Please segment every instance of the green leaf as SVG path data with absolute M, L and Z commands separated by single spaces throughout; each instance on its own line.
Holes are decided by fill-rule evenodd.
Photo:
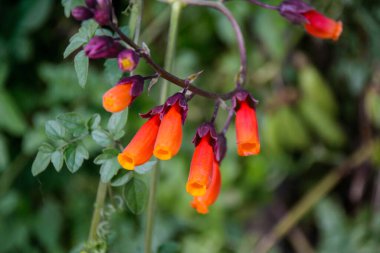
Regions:
M 68 113 L 62 114 L 57 117 L 57 120 L 67 129 L 71 131 L 71 133 L 74 137 L 78 137 L 83 136 L 88 134 L 83 118 L 78 114 L 74 112 L 72 112 Z
M 330 115 L 335 115 L 337 111 L 337 105 L 331 90 L 326 82 L 315 68 L 311 66 L 305 66 L 298 71 L 299 77 L 299 83 L 303 96 L 311 102 L 312 102 L 322 110 L 326 113 Z
M 106 131 L 102 129 L 97 129 L 93 131 L 92 131 L 91 135 L 94 141 L 98 144 L 103 147 L 108 147 L 113 145 L 113 141 L 112 139 Z
M 109 84 L 113 85 L 117 83 L 120 79 L 122 76 L 123 72 L 119 69 L 117 59 L 107 59 L 104 63 L 104 74 L 106 79 Z
M 46 122 L 45 126 L 45 130 L 47 137 L 53 140 L 60 140 L 65 139 L 66 135 L 66 131 L 62 124 L 55 120 L 50 120 Z
M 47 153 L 43 151 L 40 150 L 37 154 L 34 161 L 32 165 L 32 175 L 35 176 L 39 174 L 45 170 L 48 166 L 50 162 L 51 157 L 51 153 Z
M 0 90 L 0 99 L 1 103 L 0 110 L 0 130 L 1 128 L 12 134 L 17 135 L 21 135 L 26 131 L 27 127 L 27 125 L 22 114 L 17 105 L 11 96 L 4 90 Z
M 328 144 L 335 147 L 338 147 L 343 145 L 345 141 L 345 136 L 342 130 L 335 119 L 331 116 L 323 111 L 312 101 L 303 98 L 300 102 L 300 107 L 301 113 L 304 118 L 309 125 L 309 127 L 313 129 L 316 134 L 318 134 L 321 139 Z
M 51 144 L 47 143 L 42 143 L 40 147 L 39 146 L 38 150 L 46 153 L 50 153 L 54 152 L 55 149 Z
M 113 158 L 107 160 L 103 162 L 100 168 L 101 181 L 105 183 L 107 183 L 111 181 L 111 180 L 117 173 L 121 167 L 117 160 L 117 157 L 113 157 Z
M 74 173 L 79 170 L 83 163 L 84 159 L 88 159 L 88 151 L 82 145 L 74 146 L 76 145 L 71 145 L 65 150 L 64 155 L 64 160 L 67 167 L 71 173 Z
M 70 17 L 71 10 L 75 7 L 79 5 L 83 4 L 83 0 L 61 0 L 61 3 L 64 8 L 64 13 L 66 17 Z
M 36 0 L 38 1 L 33 1 L 33 4 L 29 5 L 29 7 L 24 15 L 20 15 L 20 19 L 21 19 L 18 25 L 19 32 L 24 33 L 29 32 L 36 29 L 42 25 L 46 20 L 48 17 L 50 13 L 51 8 L 53 4 L 53 1 L 49 0 Z
M 84 22 L 83 22 L 81 27 L 78 32 L 71 37 L 69 41 L 69 44 L 65 50 L 63 55 L 65 59 L 66 58 L 72 53 L 80 47 L 85 44 L 93 37 L 96 32 L 98 25 L 94 20 L 88 20 Z
M 134 178 L 126 185 L 125 190 L 125 200 L 128 207 L 131 211 L 132 213 L 137 214 L 141 214 L 145 208 L 148 197 L 148 190 L 147 186 L 144 181 L 141 180 L 137 178 Z
M 95 114 L 93 115 L 87 120 L 86 125 L 89 130 L 93 130 L 97 128 L 98 128 L 99 124 L 100 124 L 101 118 L 99 114 Z
M 63 150 L 55 150 L 51 155 L 51 161 L 54 167 L 57 172 L 60 172 L 61 168 L 62 168 L 63 164 L 64 157 Z
M 89 60 L 84 51 L 82 50 L 75 56 L 74 61 L 74 66 L 76 71 L 79 84 L 82 88 L 84 88 L 87 81 L 89 64 Z
M 4 85 L 9 73 L 9 64 L 4 60 L 3 59 L 0 63 L 0 87 L 1 89 Z
M 5 169 L 9 162 L 9 153 L 8 149 L 7 142 L 4 136 L 0 133 L 0 172 Z
M 309 134 L 305 125 L 299 118 L 297 114 L 288 106 L 283 106 L 274 114 L 274 118 L 276 129 L 276 136 L 280 142 L 281 146 L 282 146 L 291 150 L 301 150 L 307 147 L 310 143 Z
M 128 183 L 133 177 L 133 172 L 131 171 L 129 171 L 124 174 L 115 178 L 111 183 L 111 186 L 118 187 L 122 186 Z
M 115 149 L 105 149 L 102 154 L 101 154 L 94 159 L 94 163 L 100 165 L 101 165 L 100 172 L 102 182 L 108 183 L 117 173 L 120 168 L 120 166 L 117 160 L 118 151 Z
M 66 128 L 70 130 L 73 130 L 79 127 L 81 126 L 79 125 L 83 125 L 83 121 L 82 117 L 78 114 L 74 112 L 68 112 L 70 113 L 65 113 L 57 116 L 57 120 Z
M 128 116 L 128 109 L 126 109 L 122 111 L 117 113 L 113 113 L 108 122 L 107 127 L 107 128 L 112 135 L 118 135 L 118 133 L 122 131 L 125 126 L 127 122 Z M 122 137 L 121 135 L 120 138 Z
M 94 20 L 92 19 L 90 19 L 83 22 L 81 28 L 79 30 L 80 33 L 86 35 L 88 40 L 89 40 L 95 35 L 96 31 L 97 30 L 99 26 L 97 22 Z
M 138 166 L 136 166 L 134 171 L 137 173 L 142 175 L 143 174 L 149 173 L 150 171 L 156 167 L 157 163 L 157 161 L 149 161 L 142 165 Z
M 83 37 L 82 34 L 78 33 L 72 36 L 69 41 L 69 45 L 66 48 L 63 54 L 63 57 L 66 58 L 72 53 L 83 45 L 87 43 L 88 42 L 87 38 Z
M 181 252 L 181 247 L 178 243 L 170 241 L 165 243 L 161 245 L 160 246 L 158 249 L 158 253 L 177 253 Z

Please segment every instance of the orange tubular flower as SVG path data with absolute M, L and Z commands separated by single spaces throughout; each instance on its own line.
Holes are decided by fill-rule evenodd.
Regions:
M 212 173 L 212 177 L 211 182 L 204 195 L 202 196 L 198 196 L 194 197 L 194 199 L 191 203 L 192 207 L 197 210 L 198 213 L 203 214 L 207 214 L 208 212 L 208 207 L 214 203 L 218 197 L 220 191 L 221 181 L 221 176 L 219 168 L 219 163 L 214 160 L 213 164 Z
M 258 125 L 256 117 L 255 106 L 256 101 L 245 91 L 240 91 L 234 96 L 233 101 L 234 106 L 236 113 L 236 121 L 235 119 L 236 127 L 236 135 L 237 141 L 238 155 L 243 156 L 247 156 L 257 154 L 260 152 L 260 145 L 258 129 Z
M 323 39 L 327 39 L 338 40 L 343 30 L 343 26 L 341 21 L 335 21 L 331 19 L 316 11 L 313 7 L 301 0 L 285 0 L 279 5 L 279 9 L 280 14 L 291 22 L 297 24 L 302 24 L 307 32 L 313 36 Z
M 106 111 L 113 113 L 119 112 L 127 108 L 130 104 L 136 97 L 140 95 L 143 90 L 144 81 L 143 77 L 137 75 L 125 78 L 124 78 L 118 82 L 115 86 L 108 90 L 103 96 L 103 106 Z
M 216 135 L 215 130 L 213 126 L 209 124 L 204 124 L 198 129 L 193 141 L 195 144 L 195 150 L 192 158 L 188 180 L 186 186 L 186 191 L 194 197 L 198 196 L 202 196 L 206 194 L 206 188 L 210 185 L 211 181 L 213 163 L 214 159 L 214 153 L 213 146 L 216 141 Z
M 122 167 L 128 170 L 133 170 L 135 166 L 141 165 L 148 161 L 151 157 L 153 153 L 153 149 L 156 138 L 160 124 L 160 115 L 155 115 L 149 119 L 138 131 L 130 142 L 123 151 L 123 152 L 118 155 L 118 161 Z
M 316 37 L 324 39 L 331 39 L 335 41 L 338 40 L 342 32 L 343 28 L 342 22 L 340 21 L 337 22 L 331 19 L 326 17 L 320 13 L 314 10 L 311 10 L 303 14 L 307 21 L 304 25 L 305 28 L 308 33 Z
M 155 157 L 161 160 L 168 160 L 177 154 L 180 148 L 182 141 L 182 125 L 186 117 L 186 114 L 188 109 L 185 97 L 183 93 L 177 93 L 168 99 L 165 105 L 165 110 L 166 112 L 163 117 L 161 123 L 155 144 L 153 153 Z

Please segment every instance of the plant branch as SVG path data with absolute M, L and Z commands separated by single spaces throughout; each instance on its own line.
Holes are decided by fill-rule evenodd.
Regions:
M 257 0 L 247 0 L 251 3 L 264 8 L 273 10 L 277 10 L 280 8 L 277 6 L 275 6 L 267 4 Z
M 111 22 L 110 26 L 119 36 L 120 38 L 137 52 L 139 53 L 141 57 L 145 59 L 145 60 L 161 77 L 170 82 L 180 87 L 184 88 L 188 87 L 188 90 L 196 94 L 207 98 L 216 99 L 228 100 L 235 94 L 235 90 L 227 93 L 221 94 L 206 91 L 195 86 L 189 85 L 186 79 L 182 79 L 174 75 L 167 71 L 156 63 L 147 52 L 146 52 L 134 42 L 120 30 L 118 26 Z
M 222 134 L 224 134 L 225 135 L 232 121 L 233 115 L 234 117 L 235 112 L 233 108 L 230 108 L 229 113 L 224 126 L 222 130 Z
M 181 0 L 185 3 L 191 5 L 204 6 L 212 8 L 217 10 L 223 14 L 230 22 L 235 34 L 237 41 L 239 50 L 240 58 L 240 71 L 236 83 L 237 87 L 241 87 L 245 83 L 247 72 L 247 56 L 245 44 L 243 36 L 239 25 L 234 17 L 230 11 L 222 2 L 218 2 L 205 0 Z
M 349 170 L 358 166 L 370 158 L 373 152 L 373 143 L 366 143 L 354 153 L 344 162 L 341 165 L 334 169 L 327 175 L 298 202 L 276 225 L 269 234 L 260 239 L 254 252 L 259 253 L 266 253 L 285 235 L 289 232 L 300 219 L 332 189 Z

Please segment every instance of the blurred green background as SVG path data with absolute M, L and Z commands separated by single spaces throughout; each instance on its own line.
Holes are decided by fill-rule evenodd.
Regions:
M 212 102 L 197 96 L 191 101 L 180 154 L 171 160 L 163 162 L 158 186 L 156 216 L 154 232 L 154 249 L 158 252 L 212 253 L 249 252 L 261 252 L 258 245 L 267 239 L 271 241 L 278 230 L 271 232 L 285 214 L 313 189 L 321 196 L 308 212 L 299 216 L 295 228 L 285 231 L 285 236 L 275 241 L 275 247 L 269 252 L 324 253 L 380 253 L 380 184 L 378 139 L 380 124 L 380 5 L 378 1 L 360 0 L 316 1 L 312 3 L 320 11 L 344 23 L 344 30 L 339 42 L 322 41 L 308 36 L 301 27 L 291 25 L 275 12 L 259 8 L 244 1 L 230 1 L 226 3 L 241 25 L 248 50 L 248 82 L 246 86 L 260 102 L 258 108 L 262 153 L 256 157 L 237 157 L 233 124 L 228 132 L 228 153 L 221 166 L 222 189 L 218 200 L 206 216 L 197 214 L 189 205 L 191 198 L 184 190 L 193 149 L 191 140 L 199 123 L 210 119 L 214 106 Z M 58 174 L 50 164 L 45 172 L 33 178 L 30 167 L 41 143 L 48 140 L 45 134 L 45 123 L 63 113 L 74 111 L 86 118 L 98 112 L 102 118 L 101 125 L 106 125 L 109 115 L 101 108 L 101 96 L 118 78 L 104 71 L 103 61 L 91 61 L 88 82 L 84 90 L 79 86 L 71 56 L 64 60 L 62 56 L 70 37 L 77 32 L 80 24 L 71 18 L 66 18 L 60 1 L 42 0 L 3 0 L 0 11 L 0 252 L 80 252 L 81 246 L 87 239 L 99 175 L 99 166 L 92 161 L 102 150 L 89 139 L 83 143 L 90 151 L 90 158 L 77 173 L 72 174 L 64 167 Z M 182 77 L 205 70 L 195 84 L 209 91 L 226 92 L 233 88 L 235 75 L 239 67 L 239 57 L 233 32 L 227 20 L 216 11 L 204 8 L 187 6 L 183 10 L 179 27 L 174 73 Z M 108 247 L 107 252 L 143 252 L 145 213 L 133 215 L 124 204 L 122 187 L 113 187 L 114 199 L 108 200 L 103 215 L 102 231 Z M 147 43 L 155 60 L 163 66 L 170 9 L 166 3 L 145 0 L 141 40 Z M 137 115 L 155 106 L 159 96 L 159 84 L 138 98 L 130 108 L 126 134 L 120 141 L 125 145 L 144 121 Z M 325 194 L 326 185 L 315 188 L 326 175 L 338 175 L 331 191 Z M 128 5 L 128 1 L 114 1 L 122 25 L 128 24 L 129 16 L 120 14 Z M 136 73 L 153 74 L 148 66 L 142 61 Z M 217 119 L 217 128 L 221 129 L 227 114 L 223 109 Z M 359 153 L 352 162 L 351 155 L 361 148 L 370 151 L 370 155 Z M 172 85 L 170 93 L 179 90 Z M 311 201 L 315 195 L 308 195 L 307 200 Z M 335 169 L 348 161 L 349 165 Z M 275 5 L 279 1 L 268 1 Z

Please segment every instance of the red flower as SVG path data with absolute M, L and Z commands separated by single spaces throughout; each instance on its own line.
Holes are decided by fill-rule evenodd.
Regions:
M 320 13 L 314 10 L 310 10 L 310 11 L 303 13 L 303 15 L 307 20 L 307 21 L 304 25 L 305 28 L 308 33 L 314 36 L 319 38 L 326 39 L 338 40 L 342 32 L 343 28 L 342 22 L 338 20 L 338 22 L 326 17 Z
M 220 191 L 221 181 L 221 176 L 219 168 L 219 164 L 214 159 L 213 163 L 212 172 L 212 176 L 210 185 L 207 187 L 206 192 L 203 196 L 195 196 L 192 202 L 191 203 L 192 207 L 196 209 L 198 213 L 205 214 L 209 213 L 208 212 L 208 207 L 214 203 L 218 197 Z
M 193 196 L 201 196 L 205 195 L 207 187 L 209 186 L 211 182 L 212 170 L 214 158 L 214 146 L 216 142 L 217 138 L 214 127 L 210 124 L 205 124 L 199 127 L 193 141 L 195 144 L 195 150 L 192 158 L 188 180 L 186 186 L 186 191 Z
M 123 152 L 118 155 L 118 161 L 122 167 L 128 170 L 133 170 L 135 166 L 141 165 L 148 161 L 151 157 L 153 153 L 153 149 L 156 138 L 160 124 L 160 118 L 158 114 L 151 117 L 138 131 L 130 142 L 123 151 Z
M 184 94 L 180 93 L 177 93 L 170 98 L 169 97 L 164 106 L 164 112 L 166 112 L 163 117 L 161 123 L 155 144 L 154 151 L 153 150 L 154 156 L 161 160 L 168 160 L 177 154 L 180 148 L 182 141 L 182 125 L 185 119 L 188 108 Z
M 103 96 L 103 106 L 106 111 L 113 113 L 121 111 L 128 107 L 135 98 L 140 95 L 143 90 L 144 80 L 141 76 L 138 75 L 124 78 L 118 82 L 115 86 L 107 91 Z
M 247 156 L 257 154 L 260 152 L 260 143 L 258 130 L 258 126 L 255 109 L 255 105 L 256 101 L 245 91 L 239 91 L 233 98 L 233 105 L 236 112 L 236 117 L 235 121 L 236 127 L 236 137 L 237 141 L 238 155 L 243 156 Z

